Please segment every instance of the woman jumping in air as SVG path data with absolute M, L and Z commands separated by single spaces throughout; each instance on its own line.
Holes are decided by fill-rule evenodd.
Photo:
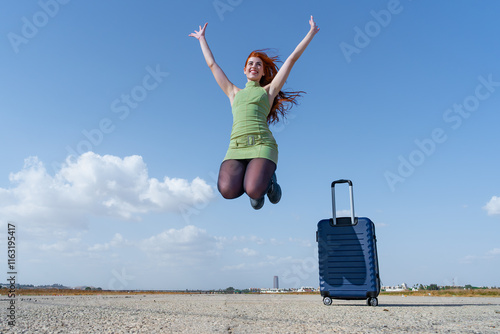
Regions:
M 246 60 L 244 72 L 247 78 L 245 89 L 240 89 L 233 84 L 217 64 L 205 38 L 207 23 L 197 31 L 188 35 L 198 39 L 205 59 L 220 87 L 228 97 L 232 107 L 233 123 L 229 147 L 220 168 L 218 180 L 218 190 L 225 199 L 234 199 L 245 193 L 250 197 L 252 207 L 258 211 L 264 204 L 266 193 L 270 202 L 274 204 L 278 203 L 281 197 L 281 189 L 277 182 L 276 172 L 278 157 L 278 148 L 275 140 L 269 128 L 269 124 L 279 121 L 279 116 L 285 116 L 287 110 L 295 103 L 301 92 L 282 92 L 281 90 L 288 77 L 293 66 L 319 30 L 311 15 L 309 32 L 279 69 L 276 64 L 278 57 L 270 57 L 262 51 L 253 51 Z

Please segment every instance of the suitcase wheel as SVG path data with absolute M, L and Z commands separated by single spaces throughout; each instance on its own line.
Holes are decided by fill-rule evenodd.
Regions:
M 324 305 L 329 306 L 332 304 L 332 300 L 331 298 L 326 296 L 326 297 L 323 298 L 323 301 Z
M 378 299 L 375 297 L 371 297 L 367 299 L 367 305 L 370 306 L 378 306 Z

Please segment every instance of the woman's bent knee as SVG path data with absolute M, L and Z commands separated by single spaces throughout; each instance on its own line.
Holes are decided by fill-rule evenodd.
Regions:
M 238 187 L 231 187 L 230 185 L 226 184 L 221 184 L 219 181 L 218 188 L 218 189 L 221 195 L 226 199 L 233 199 L 238 197 L 242 195 L 243 193 L 242 189 L 235 189 Z
M 255 200 L 262 198 L 265 194 L 267 190 L 267 188 L 251 186 L 248 186 L 245 190 L 248 196 L 253 199 L 257 199 Z

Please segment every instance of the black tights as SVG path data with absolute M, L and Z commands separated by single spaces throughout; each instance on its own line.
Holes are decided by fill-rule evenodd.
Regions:
M 222 196 L 227 199 L 233 199 L 238 197 L 245 193 L 252 199 L 259 199 L 265 195 L 269 187 L 271 178 L 276 169 L 276 165 L 273 161 L 263 158 L 255 158 L 248 160 L 236 160 L 232 159 L 224 161 L 221 165 L 218 178 L 218 189 Z

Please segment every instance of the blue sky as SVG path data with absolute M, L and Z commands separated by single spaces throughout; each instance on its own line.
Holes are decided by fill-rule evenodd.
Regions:
M 497 269 L 500 264 L 500 160 L 497 150 L 500 139 L 500 56 L 498 14 L 500 6 L 496 1 L 457 1 L 452 3 L 427 1 L 303 1 L 293 5 L 288 1 L 93 1 L 44 0 L 2 3 L 0 14 L 0 107 L 1 117 L 0 212 L 2 245 L 7 239 L 7 222 L 15 222 L 18 236 L 18 281 L 33 284 L 93 285 L 107 289 L 200 289 L 272 287 L 273 276 L 279 275 L 281 287 L 318 286 L 316 231 L 317 221 L 331 216 L 330 182 L 345 177 L 354 181 L 356 215 L 370 217 L 376 224 L 382 283 L 500 285 Z M 198 41 L 187 36 L 208 21 L 207 39 L 220 66 L 236 86 L 245 87 L 243 68 L 246 57 L 253 49 L 274 48 L 284 61 L 309 30 L 308 17 L 312 14 L 321 29 L 292 71 L 285 89 L 307 91 L 285 122 L 272 127 L 280 152 L 277 174 L 284 196 L 278 205 L 267 204 L 259 211 L 253 211 L 246 196 L 230 201 L 222 199 L 215 186 L 218 169 L 227 149 L 232 120 L 229 102 L 204 62 Z M 339 212 L 348 210 L 347 187 L 337 189 Z M 1 256 L 0 264 L 6 268 L 6 256 Z

